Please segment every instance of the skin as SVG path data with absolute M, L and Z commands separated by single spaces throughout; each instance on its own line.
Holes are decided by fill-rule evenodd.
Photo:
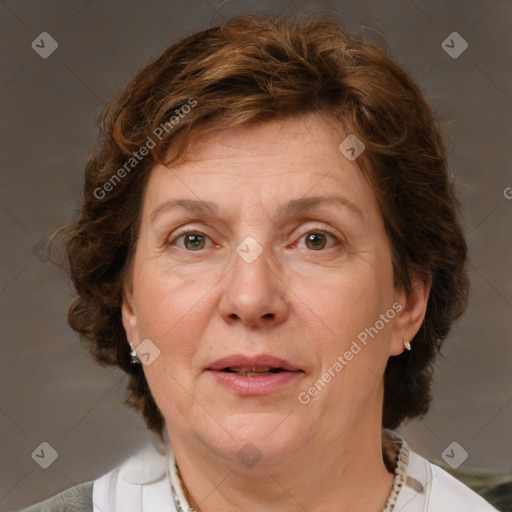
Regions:
M 186 160 L 171 168 L 155 165 L 145 192 L 140 231 L 130 281 L 126 284 L 122 313 L 127 337 L 136 346 L 147 338 L 159 348 L 160 354 L 144 371 L 154 398 L 166 420 L 167 431 L 191 503 L 201 512 L 228 511 L 382 511 L 395 476 L 387 471 L 381 456 L 383 376 L 388 358 L 402 353 L 404 340 L 412 340 L 423 320 L 431 283 L 414 280 L 410 295 L 394 287 L 390 246 L 374 193 L 357 164 L 346 159 L 337 147 L 347 134 L 319 113 L 298 117 L 229 129 L 192 143 Z M 220 385 L 205 368 L 216 359 L 234 354 L 271 354 L 295 364 L 304 372 L 277 390 L 262 396 L 242 396 Z M 351 345 L 352 341 L 397 302 L 403 307 L 306 406 L 296 397 L 315 383 Z M 361 211 L 328 203 L 290 217 L 279 216 L 279 206 L 301 197 L 340 195 Z M 218 204 L 217 214 L 162 208 L 152 222 L 151 214 L 168 200 L 179 198 L 208 201 Z M 264 251 L 249 264 L 235 250 L 247 236 L 253 237 Z M 263 457 L 251 468 L 243 464 L 236 453 L 250 442 Z M 201 234 L 198 251 L 181 236 L 186 231 Z M 318 233 L 319 245 L 307 244 L 307 234 Z

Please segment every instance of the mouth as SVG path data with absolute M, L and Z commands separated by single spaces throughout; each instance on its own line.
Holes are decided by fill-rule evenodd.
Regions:
M 233 367 L 225 368 L 220 371 L 236 374 L 240 376 L 248 377 L 252 377 L 269 375 L 287 371 L 282 368 L 266 367 L 254 367 L 256 366 L 248 368 L 240 367 Z
M 271 355 L 265 354 L 254 356 L 247 356 L 239 354 L 233 355 L 221 358 L 211 363 L 207 370 L 215 371 L 219 371 L 238 374 L 246 376 L 259 376 L 273 374 L 287 371 L 290 372 L 303 372 L 299 367 L 283 359 Z
M 260 395 L 272 392 L 289 385 L 306 372 L 299 367 L 285 360 L 266 354 L 252 357 L 240 355 L 234 355 L 219 359 L 204 370 L 212 375 L 219 384 L 233 392 L 240 395 Z

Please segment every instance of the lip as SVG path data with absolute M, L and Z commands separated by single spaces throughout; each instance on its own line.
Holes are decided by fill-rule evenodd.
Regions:
M 262 395 L 270 393 L 284 387 L 287 384 L 299 378 L 305 374 L 303 370 L 289 362 L 271 355 L 266 354 L 255 356 L 246 356 L 238 354 L 218 359 L 205 369 L 220 385 L 237 394 L 242 395 Z M 233 373 L 223 372 L 222 370 L 229 367 L 265 367 L 282 368 L 282 372 L 267 375 L 247 377 Z
M 221 358 L 211 363 L 207 370 L 219 371 L 229 367 L 268 367 L 281 368 L 286 371 L 292 372 L 301 371 L 301 369 L 287 361 L 271 355 L 265 354 L 254 356 L 247 356 L 240 354 L 237 354 Z

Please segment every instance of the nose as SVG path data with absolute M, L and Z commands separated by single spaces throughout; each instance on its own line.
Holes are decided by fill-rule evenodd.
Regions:
M 224 320 L 230 324 L 242 323 L 251 328 L 276 326 L 284 322 L 288 316 L 287 288 L 276 272 L 270 269 L 264 250 L 255 261 L 249 262 L 236 253 L 232 270 L 226 277 L 227 281 L 219 304 L 220 312 Z

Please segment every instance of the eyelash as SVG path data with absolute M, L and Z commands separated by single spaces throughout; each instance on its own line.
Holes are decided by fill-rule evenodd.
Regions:
M 336 236 L 330 232 L 323 229 L 318 228 L 311 228 L 305 231 L 297 238 L 297 242 L 294 242 L 294 245 L 306 235 L 313 233 L 320 233 L 332 238 L 338 245 L 343 245 L 343 242 Z M 175 242 L 187 235 L 192 234 L 200 235 L 206 238 L 211 241 L 210 237 L 209 237 L 204 233 L 199 230 L 188 230 L 183 232 L 179 233 L 171 240 L 166 243 L 166 247 L 170 248 L 174 246 Z M 183 248 L 178 248 L 187 252 L 192 253 L 196 252 L 199 253 L 204 251 L 202 250 L 194 251 Z M 329 249 L 322 249 L 317 251 L 311 250 L 308 252 L 324 252 Z

